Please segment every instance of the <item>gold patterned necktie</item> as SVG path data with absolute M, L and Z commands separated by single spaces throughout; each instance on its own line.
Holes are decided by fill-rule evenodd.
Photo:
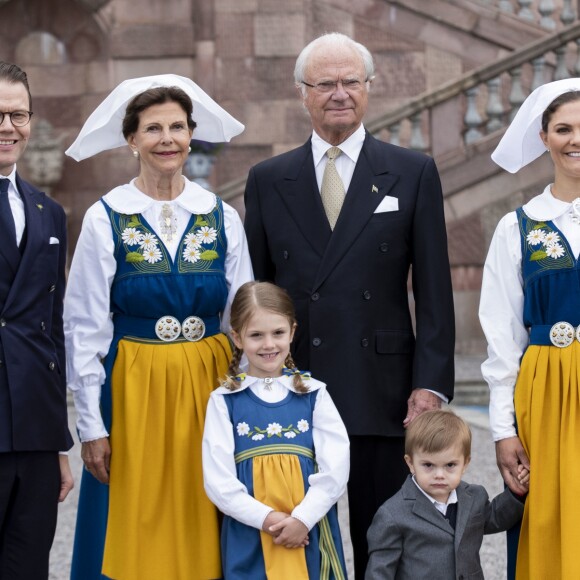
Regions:
M 322 201 L 331 229 L 333 230 L 337 221 L 344 200 L 345 194 L 344 185 L 336 168 L 334 160 L 343 152 L 337 147 L 331 147 L 325 152 L 328 158 L 323 177 L 321 189 L 321 195 Z

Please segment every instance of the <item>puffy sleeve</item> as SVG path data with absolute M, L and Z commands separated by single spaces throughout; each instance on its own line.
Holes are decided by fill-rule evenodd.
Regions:
M 325 386 L 318 389 L 313 415 L 312 433 L 318 472 L 309 476 L 309 488 L 302 502 L 295 507 L 291 515 L 305 524 L 309 530 L 320 520 L 324 517 L 345 491 L 349 475 L 350 459 L 349 439 L 343 422 Z
M 110 313 L 110 291 L 116 268 L 113 240 L 110 221 L 102 204 L 98 201 L 86 213 L 73 258 L 69 274 L 64 306 L 64 324 L 67 361 L 67 373 L 68 387 L 72 391 L 77 411 L 77 426 L 81 442 L 108 436 L 100 412 L 100 390 L 105 378 L 105 372 L 101 361 L 107 353 L 113 337 L 113 325 Z
M 228 289 L 228 297 L 222 318 L 221 327 L 222 331 L 226 333 L 229 332 L 229 325 L 231 305 L 235 295 L 239 287 L 246 282 L 253 280 L 253 275 L 247 240 L 241 220 L 236 210 L 227 204 L 223 203 L 224 211 L 225 230 L 227 241 L 227 253 L 225 263 L 225 272 Z
M 257 500 L 249 494 L 245 485 L 238 479 L 234 457 L 235 446 L 233 428 L 225 401 L 224 395 L 214 392 L 211 396 L 207 407 L 202 445 L 202 453 L 204 485 L 208 498 L 216 505 L 221 512 L 248 526 L 261 529 L 265 518 L 273 509 Z
M 529 341 L 528 331 L 523 322 L 524 295 L 521 268 L 521 244 L 516 213 L 507 214 L 499 223 L 493 237 L 484 267 L 479 314 L 480 321 L 488 343 L 488 358 L 482 365 L 482 373 L 490 389 L 490 422 L 493 437 L 495 441 L 516 435 L 513 398 L 515 385 L 519 370 L 521 357 Z

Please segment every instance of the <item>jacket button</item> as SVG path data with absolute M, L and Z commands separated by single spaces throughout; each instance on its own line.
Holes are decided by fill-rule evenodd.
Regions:
M 369 340 L 367 338 L 363 338 L 361 341 L 361 346 L 365 348 L 369 346 Z
M 288 251 L 284 250 L 283 253 L 283 257 L 286 261 L 287 259 L 288 261 L 289 255 Z
M 317 301 L 320 297 L 319 293 L 316 292 L 312 294 L 311 298 L 313 301 Z
M 0 359 L 0 366 L 1 368 L 4 364 L 3 360 Z
M 363 294 L 363 296 L 365 300 L 369 300 L 371 299 L 371 295 L 370 291 L 366 290 L 365 290 Z
M 1 327 L 5 327 L 7 323 L 6 323 L 5 319 L 0 319 L 0 325 Z
M 54 284 L 50 286 L 48 290 L 49 293 L 55 291 L 56 286 Z
M 41 329 L 41 330 L 45 331 L 46 330 L 46 326 L 44 321 L 42 321 L 40 325 Z
M 53 371 L 55 368 L 55 363 L 51 361 L 48 365 L 49 370 Z
M 380 244 L 379 248 L 381 252 L 385 253 L 387 252 L 389 247 L 388 244 L 389 243 L 384 242 Z
M 320 338 L 317 337 L 312 340 L 312 342 L 313 346 L 317 347 L 321 345 L 322 341 Z

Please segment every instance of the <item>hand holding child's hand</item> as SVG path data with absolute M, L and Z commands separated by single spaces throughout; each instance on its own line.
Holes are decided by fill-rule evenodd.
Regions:
M 277 537 L 280 533 L 280 529 L 276 529 L 274 533 L 270 528 L 290 517 L 289 514 L 283 512 L 271 511 L 266 517 L 263 523 L 262 530 L 267 533 L 275 537 Z
M 278 545 L 282 545 L 287 548 L 295 548 L 304 547 L 309 544 L 308 535 L 308 527 L 299 520 L 291 516 L 289 516 L 282 521 L 270 527 L 269 531 L 275 538 L 274 543 Z
M 518 467 L 518 472 L 517 474 L 518 482 L 527 489 L 529 489 L 530 471 L 525 467 L 521 464 Z

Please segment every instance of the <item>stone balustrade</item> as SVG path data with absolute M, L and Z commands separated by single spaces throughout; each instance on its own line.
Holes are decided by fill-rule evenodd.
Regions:
M 558 1 L 550 0 L 477 0 L 479 3 L 493 7 L 503 12 L 513 14 L 525 21 L 536 22 L 545 29 L 550 30 L 555 30 L 558 26 L 558 20 L 565 26 L 571 24 L 575 17 L 572 0 L 562 0 Z

